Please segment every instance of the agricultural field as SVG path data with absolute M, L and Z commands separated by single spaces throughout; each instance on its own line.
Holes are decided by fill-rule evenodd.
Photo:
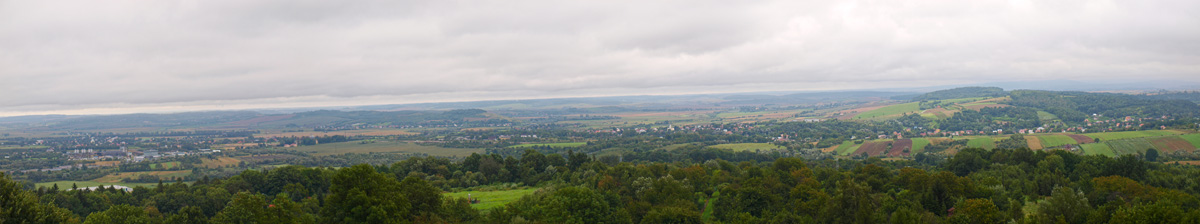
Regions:
M 1029 149 L 1034 150 L 1040 150 L 1045 149 L 1045 147 L 1042 142 L 1038 136 L 1023 136 L 1026 141 L 1029 148 Z
M 159 169 L 159 167 L 162 167 L 162 169 L 169 169 L 180 166 L 180 162 L 164 162 L 166 163 L 162 163 L 150 164 L 150 168 L 153 169 Z
M 358 130 L 345 130 L 339 131 L 317 132 L 312 131 L 300 132 L 265 132 L 261 134 L 255 134 L 255 137 L 269 138 L 274 137 L 295 137 L 318 136 L 331 136 L 335 135 L 352 136 L 382 136 L 405 135 L 416 135 L 417 133 L 396 129 L 362 129 Z
M 912 141 L 911 154 L 914 154 L 923 152 L 925 147 L 926 146 L 930 144 L 929 140 L 925 138 L 913 138 Z
M 127 178 L 135 178 L 142 175 L 147 175 L 156 176 L 165 181 L 163 182 L 169 182 L 165 180 L 185 177 L 191 174 L 191 170 L 181 170 L 179 171 L 155 171 L 133 172 L 123 172 L 112 174 L 92 180 L 92 181 L 96 182 L 105 183 L 120 183 L 122 179 Z
M 1039 110 L 1038 109 L 1037 114 L 1038 118 L 1043 121 L 1050 121 L 1057 120 L 1060 118 L 1055 115 L 1045 111 Z
M 1098 138 L 1102 141 L 1125 139 L 1138 138 L 1180 134 L 1183 132 L 1172 130 L 1148 130 L 1146 131 L 1113 132 L 1097 133 L 1087 133 L 1082 135 L 1092 138 Z
M 898 139 L 893 141 L 891 147 L 887 152 L 887 156 L 903 156 L 911 154 L 913 146 L 913 139 Z
M 1091 143 L 1089 144 L 1084 144 L 1080 145 L 1085 155 L 1102 155 L 1114 157 L 1118 155 L 1105 143 Z
M 1066 145 L 1070 145 L 1079 144 L 1075 139 L 1070 136 L 1064 135 L 1043 135 L 1035 137 L 1039 138 L 1041 143 L 1044 148 L 1053 148 L 1062 146 Z
M 219 157 L 215 159 L 203 159 L 203 164 L 199 165 L 207 168 L 214 168 L 225 167 L 231 165 L 237 165 L 242 161 L 236 158 L 228 157 Z
M 857 151 L 860 146 L 861 148 L 861 144 L 856 144 L 852 141 L 846 141 L 837 149 L 839 155 L 849 155 Z
M 1107 141 L 1101 142 L 1107 144 L 1117 155 L 1136 154 L 1142 153 L 1146 150 L 1154 147 L 1151 143 L 1144 138 L 1135 138 L 1133 139 L 1124 139 L 1111 141 Z
M 990 137 L 973 137 L 968 139 L 967 146 L 969 147 L 976 148 L 993 149 L 996 147 L 994 139 Z
M 1197 148 L 1189 142 L 1178 136 L 1163 136 L 1161 137 L 1154 137 L 1146 139 L 1154 146 L 1154 148 L 1163 152 L 1190 151 L 1191 151 Z
M 472 208 L 482 211 L 488 211 L 494 208 L 500 207 L 506 204 L 517 200 L 526 195 L 534 193 L 537 189 L 531 188 L 527 189 L 508 190 L 494 191 L 463 191 L 447 193 L 444 193 L 445 196 L 453 198 L 467 198 L 469 193 L 471 198 L 479 200 L 481 202 L 471 205 Z
M 576 147 L 581 146 L 587 144 L 587 142 L 569 142 L 567 143 L 532 143 L 509 146 L 507 147 L 510 148 L 515 148 L 530 147 L 538 146 L 561 147 Z
M 1094 138 L 1076 134 L 1068 134 L 1067 136 L 1073 139 L 1079 144 L 1095 143 Z
M 854 116 L 854 119 L 879 119 L 895 117 L 901 116 L 905 113 L 914 113 L 919 112 L 919 102 L 914 102 L 910 103 L 898 104 L 880 108 L 873 110 L 867 111 Z
M 865 153 L 869 156 L 879 156 L 884 154 L 884 152 L 890 149 L 889 145 L 890 141 L 888 140 L 877 140 L 875 141 L 864 142 L 852 155 L 860 155 Z
M 1179 136 L 1186 141 L 1190 143 L 1195 147 L 1200 148 L 1200 134 L 1188 134 L 1184 135 Z
M 710 146 L 710 147 L 717 148 L 728 149 L 732 150 L 736 152 L 745 151 L 749 151 L 764 150 L 762 151 L 785 149 L 784 147 L 780 146 L 770 143 L 738 143 L 734 144 L 722 144 Z
M 424 153 L 433 156 L 456 156 L 463 157 L 468 156 L 472 153 L 483 153 L 483 149 L 467 148 L 447 148 L 435 146 L 427 146 L 404 142 L 377 141 L 372 143 L 362 144 L 356 141 L 313 145 L 288 148 L 287 149 L 306 152 L 311 152 L 317 155 L 332 155 L 348 153 L 390 152 L 409 153 Z

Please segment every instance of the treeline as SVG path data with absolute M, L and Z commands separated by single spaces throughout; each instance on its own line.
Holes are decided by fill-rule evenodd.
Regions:
M 1057 116 L 1064 121 L 1073 124 L 1080 124 L 1092 114 L 1102 115 L 1108 117 L 1123 117 L 1127 116 L 1140 117 L 1155 117 L 1166 116 L 1174 118 L 1191 117 L 1197 116 L 1200 111 L 1200 106 L 1189 100 L 1165 100 L 1147 99 L 1138 96 L 1122 94 L 1075 92 L 1063 92 L 1028 90 L 1011 91 L 1012 100 L 1011 105 L 1030 107 L 1044 110 Z
M 226 179 L 202 179 L 191 184 L 171 183 L 152 188 L 136 187 L 131 193 L 107 188 L 93 191 L 44 188 L 25 190 L 5 177 L 0 182 L 0 203 L 28 205 L 27 209 L 0 214 L 2 220 L 48 220 L 59 222 L 105 223 L 114 221 L 150 223 L 334 223 L 452 222 L 473 223 L 700 223 L 704 221 L 722 223 L 1194 223 L 1200 221 L 1200 167 L 1149 163 L 1133 155 L 1116 158 L 1077 155 L 1064 151 L 1034 151 L 1026 149 L 967 149 L 942 162 L 862 160 L 805 160 L 787 157 L 745 158 L 739 162 L 725 160 L 731 152 L 709 152 L 686 149 L 665 159 L 628 157 L 623 162 L 599 160 L 581 153 L 543 154 L 530 149 L 521 157 L 475 154 L 459 163 L 437 158 L 412 158 L 386 166 L 359 165 L 338 169 L 291 166 L 262 171 L 250 170 Z M 469 185 L 512 182 L 541 186 L 541 191 L 491 211 L 473 211 L 466 200 L 445 198 L 440 193 Z

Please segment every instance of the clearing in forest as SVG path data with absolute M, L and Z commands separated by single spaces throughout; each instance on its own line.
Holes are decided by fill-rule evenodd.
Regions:
M 482 211 L 489 211 L 494 208 L 500 207 L 517 200 L 526 195 L 533 193 L 538 189 L 530 188 L 528 189 L 505 190 L 495 191 L 463 191 L 447 193 L 444 193 L 445 196 L 453 198 L 467 198 L 469 194 L 472 199 L 478 199 L 479 203 L 470 204 L 472 208 Z

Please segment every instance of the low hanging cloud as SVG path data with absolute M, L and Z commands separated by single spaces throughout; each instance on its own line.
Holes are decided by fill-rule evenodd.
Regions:
M 52 111 L 95 112 L 123 108 L 202 109 L 212 105 L 302 106 L 597 95 L 662 94 L 722 91 L 845 89 L 1043 79 L 1144 79 L 1197 81 L 1200 67 L 1200 1 L 1186 1 L 695 1 L 238 1 L 0 1 L 0 113 L 25 114 Z

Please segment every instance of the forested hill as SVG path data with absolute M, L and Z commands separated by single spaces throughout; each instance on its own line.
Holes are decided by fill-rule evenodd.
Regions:
M 1142 97 L 1126 94 L 1104 93 L 1070 92 L 1040 91 L 1036 90 L 1015 90 L 1010 93 L 1012 105 L 1036 108 L 1056 115 L 1064 121 L 1071 123 L 1083 123 L 1091 114 L 1096 114 L 1111 117 L 1123 117 L 1127 116 L 1140 117 L 1157 117 L 1164 116 L 1180 118 L 1197 116 L 1200 108 L 1196 103 L 1186 100 L 1168 100 L 1146 99 Z
M 984 97 L 1002 97 L 1008 95 L 1002 88 L 994 87 L 962 87 L 958 88 L 935 91 L 918 96 L 912 99 L 916 101 L 943 100 L 948 99 L 969 98 Z

